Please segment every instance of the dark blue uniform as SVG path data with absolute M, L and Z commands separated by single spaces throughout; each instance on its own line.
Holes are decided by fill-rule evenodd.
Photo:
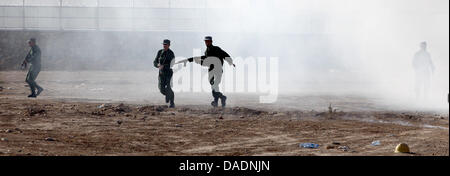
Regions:
M 27 63 L 31 63 L 31 65 L 26 78 L 26 82 L 29 84 L 31 91 L 32 95 L 36 95 L 36 88 L 39 92 L 43 90 L 43 88 L 39 86 L 36 82 L 37 77 L 39 74 L 41 70 L 41 52 L 40 48 L 36 45 L 34 45 L 31 49 L 27 55 L 25 60 L 26 60 Z
M 218 58 L 221 62 L 222 66 L 223 66 L 225 60 L 231 64 L 232 64 L 232 61 L 229 54 L 224 51 L 219 47 L 218 46 L 210 45 L 212 46 L 208 46 L 204 56 L 201 56 L 201 63 L 199 64 L 203 65 L 204 60 L 209 57 L 214 57 Z M 222 71 L 219 75 L 214 75 L 210 76 L 210 80 L 209 81 L 212 87 L 212 94 L 215 100 L 211 103 L 213 106 L 217 106 L 219 98 L 220 99 L 222 100 L 222 106 L 225 107 L 225 105 L 227 97 L 222 94 L 219 90 L 218 84 L 220 84 L 222 75 Z M 209 70 L 210 74 L 213 69 L 214 69 L 214 65 L 212 63 L 209 67 Z M 189 58 L 188 61 L 193 63 L 194 59 L 195 58 Z
M 161 93 L 166 96 L 166 103 L 170 103 L 172 106 L 174 103 L 174 93 L 171 87 L 171 81 L 173 74 L 173 70 L 171 69 L 171 65 L 175 58 L 173 51 L 169 49 L 166 51 L 163 49 L 158 51 L 157 55 L 154 61 L 154 66 L 159 69 L 158 65 L 163 66 L 163 67 L 164 68 L 159 71 L 159 84 L 158 86 Z

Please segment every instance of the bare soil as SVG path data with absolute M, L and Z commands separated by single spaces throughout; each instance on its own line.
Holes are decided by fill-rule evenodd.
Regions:
M 209 94 L 197 96 L 204 103 L 197 103 L 196 97 L 177 97 L 191 100 L 180 101 L 176 109 L 169 109 L 163 103 L 163 97 L 151 92 L 143 98 L 156 97 L 148 101 L 126 101 L 91 98 L 98 91 L 112 91 L 110 96 L 103 95 L 102 97 L 125 96 L 121 87 L 116 91 L 107 87 L 100 89 L 92 88 L 93 84 L 85 83 L 87 94 L 82 94 L 80 83 L 56 82 L 45 71 L 39 81 L 46 90 L 41 97 L 34 99 L 25 98 L 30 93 L 23 80 L 26 73 L 20 72 L 0 72 L 0 156 L 45 156 L 116 155 L 175 156 L 207 155 L 220 156 L 279 156 L 347 156 L 351 155 L 366 156 L 449 156 L 449 117 L 447 112 L 388 110 L 366 108 L 370 106 L 379 107 L 359 98 L 342 97 L 334 102 L 341 108 L 329 111 L 326 106 L 322 108 L 307 108 L 300 106 L 296 109 L 267 108 L 271 105 L 260 106 L 256 103 L 247 103 L 252 99 L 237 95 L 230 95 L 230 107 L 225 109 L 208 107 Z M 307 104 L 323 97 L 308 97 L 290 98 L 289 103 Z M 395 146 L 400 143 L 407 143 L 413 153 L 403 154 L 394 153 Z M 314 149 L 301 148 L 299 144 L 309 142 L 319 144 L 320 148 Z M 129 85 L 135 87 L 133 83 L 118 82 L 117 87 Z M 372 141 L 380 141 L 381 145 L 372 147 Z M 108 79 L 115 76 L 106 77 L 92 79 Z

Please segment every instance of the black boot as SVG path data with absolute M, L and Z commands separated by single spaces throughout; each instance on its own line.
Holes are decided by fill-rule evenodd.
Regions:
M 27 82 L 30 88 L 31 94 L 27 96 L 29 97 L 27 98 L 36 98 L 37 96 L 36 95 L 36 91 L 35 93 L 36 88 L 32 82 L 27 80 Z
M 226 107 L 226 103 L 227 97 L 223 95 L 220 99 L 221 99 L 222 107 Z
M 36 88 L 38 89 L 37 94 L 36 92 L 36 96 L 38 96 L 45 90 L 41 87 Z
M 31 86 L 30 85 L 31 93 L 28 97 L 29 98 L 36 98 L 37 96 L 35 92 L 35 87 Z
M 212 94 L 214 98 L 214 101 L 211 102 L 211 105 L 214 107 L 218 107 L 218 101 L 220 96 L 217 92 L 216 93 L 213 89 Z
M 213 107 L 218 107 L 218 101 L 212 101 L 211 104 Z
M 167 103 L 171 102 L 170 101 L 170 98 L 167 94 L 165 97 L 166 104 Z

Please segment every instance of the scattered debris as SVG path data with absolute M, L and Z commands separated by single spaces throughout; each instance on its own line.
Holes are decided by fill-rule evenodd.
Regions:
M 14 131 L 16 131 L 20 133 L 24 133 L 23 132 L 20 128 L 15 128 Z
M 100 105 L 96 108 L 101 109 L 105 107 L 105 104 L 101 104 L 103 105 Z
M 320 113 L 316 113 L 315 116 L 318 117 L 326 116 L 329 114 L 326 112 L 322 112 Z
M 326 146 L 326 149 L 335 149 L 339 147 L 340 149 L 341 147 L 342 146 L 338 146 L 342 144 L 339 142 L 332 142 L 331 144 Z
M 319 148 L 320 145 L 312 143 L 303 143 L 299 145 L 301 146 L 300 147 L 304 148 L 308 148 L 315 149 Z
M 349 151 L 350 148 L 347 146 L 340 146 L 337 148 L 345 152 Z
M 46 140 L 44 141 L 56 141 L 54 138 L 48 137 L 44 139 Z
M 12 130 L 9 129 L 5 130 L 5 133 L 12 133 L 14 131 Z
M 253 116 L 257 116 L 265 114 L 266 112 L 258 110 L 251 109 L 247 108 L 239 107 L 235 107 L 237 108 L 226 109 L 225 111 L 228 113 L 228 111 L 232 111 L 230 112 L 229 113 L 234 115 L 243 114 L 249 114 Z M 273 115 L 277 114 L 277 112 L 273 112 L 275 113 Z
M 90 114 L 92 115 L 99 116 L 103 116 L 106 114 L 101 111 L 95 111 Z
M 122 103 L 113 109 L 116 110 L 114 111 L 121 113 L 128 113 L 132 111 L 132 110 L 131 108 L 127 106 Z
M 118 120 L 117 123 L 119 125 L 121 125 L 123 122 L 124 121 Z
M 381 145 L 381 142 L 377 140 L 378 141 L 374 141 L 370 144 L 373 146 L 377 146 Z
M 117 106 L 114 106 L 106 104 L 102 104 L 98 106 L 97 105 L 97 110 L 96 110 L 90 113 L 93 115 L 100 116 L 105 116 L 103 115 L 109 114 L 110 117 L 115 116 L 114 112 L 115 113 L 120 113 L 120 114 L 124 113 L 128 113 L 132 112 L 132 108 L 129 108 L 131 107 L 124 105 L 123 103 Z M 126 116 L 130 116 L 132 115 L 126 114 Z
M 339 142 L 332 142 L 333 145 L 341 145 L 341 143 Z
M 278 113 L 275 115 L 272 116 L 274 117 L 284 117 L 287 115 L 284 113 Z
M 184 126 L 180 124 L 176 124 L 175 127 L 180 128 Z
M 328 145 L 327 144 L 326 149 L 335 149 L 337 147 L 334 145 Z
M 152 114 L 152 116 L 156 115 L 158 114 L 154 112 L 163 112 L 166 108 L 167 110 L 167 106 L 146 106 L 138 108 L 138 111 L 143 113 L 146 114 Z
M 32 106 L 34 107 L 29 107 L 27 112 L 28 114 L 28 116 L 32 116 L 44 114 L 46 113 L 46 110 L 38 106 Z
M 342 112 L 340 113 L 337 112 L 338 109 L 337 108 L 333 108 L 331 103 L 330 102 L 328 109 L 328 113 L 325 112 L 317 115 L 315 116 L 325 116 L 329 118 L 333 118 L 337 116 L 342 115 Z
M 164 111 L 164 108 L 160 106 L 156 108 L 157 113 L 158 112 L 160 112 Z

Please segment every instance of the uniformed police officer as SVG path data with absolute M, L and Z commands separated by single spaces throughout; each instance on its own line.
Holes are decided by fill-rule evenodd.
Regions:
M 222 107 L 226 107 L 226 103 L 227 97 L 220 92 L 219 88 L 219 84 L 220 84 L 223 72 L 223 68 L 224 60 L 228 62 L 230 66 L 231 65 L 235 67 L 235 64 L 233 64 L 233 61 L 229 54 L 224 51 L 219 47 L 213 45 L 213 41 L 211 36 L 206 36 L 204 41 L 207 48 L 205 52 L 205 55 L 198 58 L 196 62 L 202 65 L 203 65 L 205 60 L 209 57 L 214 57 L 219 59 L 221 63 L 219 64 L 220 68 L 216 68 L 215 72 L 214 70 L 214 64 L 209 65 L 209 81 L 212 87 L 212 94 L 214 98 L 214 99 L 211 103 L 212 107 L 217 107 L 218 105 L 218 101 L 220 98 L 222 106 Z M 186 63 L 187 61 L 192 62 L 194 61 L 194 58 L 190 58 L 184 61 L 180 61 Z
M 166 103 L 170 103 L 169 107 L 173 108 L 175 107 L 174 98 L 174 93 L 171 87 L 171 80 L 173 75 L 173 71 L 171 68 L 173 65 L 175 60 L 175 56 L 173 51 L 170 48 L 171 41 L 167 39 L 163 41 L 163 45 L 164 49 L 159 50 L 156 57 L 154 61 L 154 66 L 159 69 L 159 87 L 160 91 L 166 98 Z
M 34 38 L 30 38 L 32 39 L 28 40 L 28 44 L 31 48 L 24 61 L 23 62 L 22 67 L 24 70 L 29 62 L 31 65 L 28 72 L 26 79 L 27 84 L 28 83 L 31 90 L 31 94 L 27 97 L 31 98 L 35 98 L 41 94 L 44 89 L 37 84 L 36 81 L 37 77 L 39 74 L 41 70 L 41 51 L 39 47 L 36 43 L 36 39 Z M 36 92 L 37 89 L 37 94 Z

